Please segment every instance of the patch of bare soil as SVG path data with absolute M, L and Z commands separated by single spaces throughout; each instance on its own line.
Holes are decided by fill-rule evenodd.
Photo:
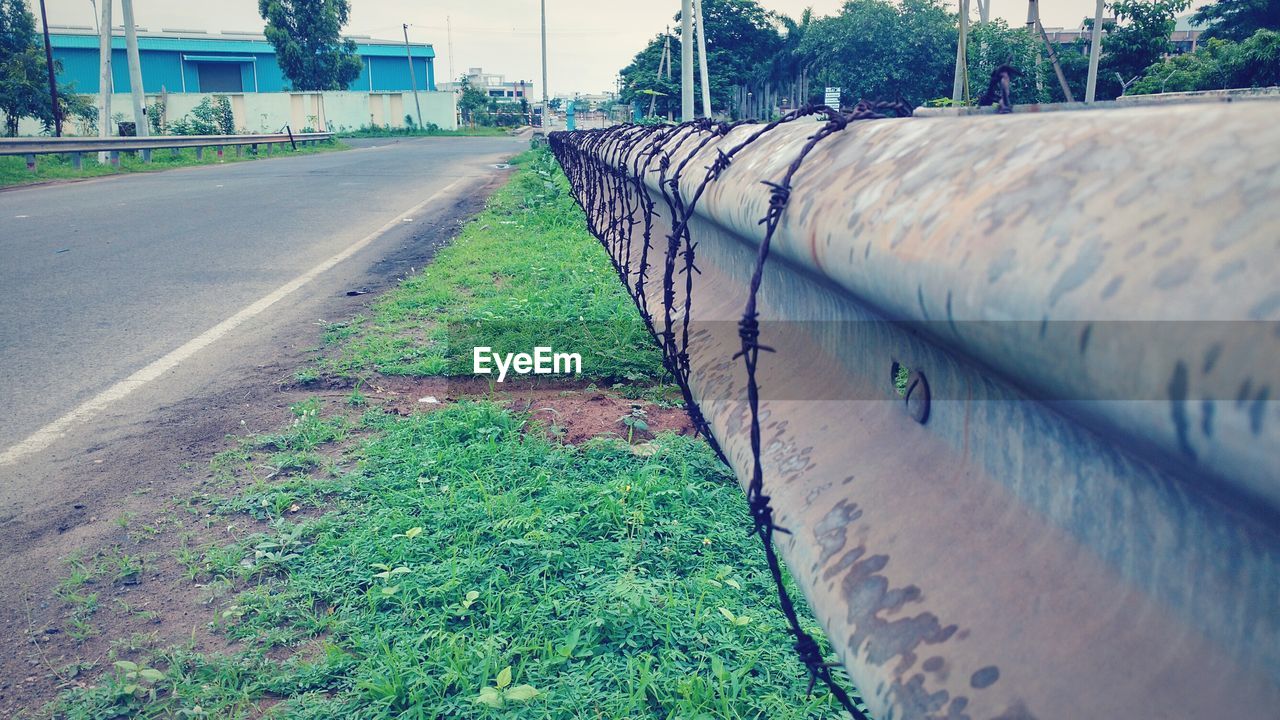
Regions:
M 202 652 L 229 651 L 233 646 L 210 629 L 221 607 L 244 583 L 215 578 L 195 560 L 205 548 L 225 546 L 264 530 L 266 526 L 246 517 L 228 519 L 210 514 L 209 498 L 234 493 L 236 487 L 210 469 L 213 455 L 234 445 L 229 436 L 245 429 L 281 427 L 292 419 L 289 406 L 309 396 L 305 392 L 268 386 L 164 409 L 167 420 L 129 442 L 91 450 L 82 491 L 68 505 L 46 508 L 42 516 L 19 518 L 4 524 L 3 534 L 14 552 L 4 565 L 22 562 L 21 572 L 9 571 L 0 581 L 0 634 L 7 652 L 0 654 L 0 717 L 38 717 L 37 710 L 63 690 L 92 683 L 118 659 L 139 659 L 152 649 L 182 644 Z M 98 482 L 125 487 L 130 491 L 114 493 L 105 490 Z
M 685 410 L 666 402 L 660 403 L 625 397 L 612 388 L 582 382 L 558 380 L 542 382 L 532 380 L 490 384 L 478 379 L 381 377 L 361 391 L 378 399 L 390 411 L 404 415 L 437 407 L 442 403 L 462 399 L 487 399 L 519 412 L 527 413 L 559 441 L 575 445 L 595 437 L 612 436 L 638 443 L 665 432 L 685 435 L 694 434 L 694 429 Z

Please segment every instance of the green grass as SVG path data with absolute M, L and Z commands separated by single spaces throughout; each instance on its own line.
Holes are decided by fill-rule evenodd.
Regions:
M 747 511 L 740 489 L 701 441 L 661 436 L 652 455 L 639 456 L 621 441 L 597 441 L 579 448 L 559 445 L 512 413 L 486 403 L 466 402 L 405 418 L 370 411 L 361 424 L 375 435 L 357 451 L 362 462 L 352 473 L 324 481 L 300 475 L 226 501 L 220 513 L 250 512 L 274 521 L 269 531 L 245 539 L 237 554 L 252 561 L 247 569 L 233 556 L 223 561 L 257 580 L 214 615 L 213 622 L 246 649 L 232 656 L 201 655 L 179 647 L 137 654 L 129 660 L 163 675 L 143 688 L 115 668 L 96 687 L 67 694 L 52 710 L 66 718 L 178 717 L 199 707 L 211 717 L 250 717 L 264 698 L 279 699 L 271 718 L 583 717 L 802 718 L 839 715 L 825 694 L 806 700 L 803 670 L 794 657 L 757 541 L 743 530 Z M 295 524 L 281 518 L 282 509 L 303 498 L 324 498 L 327 514 Z M 285 662 L 272 662 L 265 653 L 276 646 L 301 650 Z M 500 700 L 491 689 L 527 687 Z M 510 667 L 510 683 L 498 681 Z
M 292 423 L 273 434 L 243 439 L 213 460 L 214 476 L 247 487 L 228 496 L 194 502 L 212 525 L 261 528 L 208 546 L 186 535 L 174 553 L 182 577 L 203 585 L 210 627 L 236 643 L 233 653 L 199 653 L 189 644 L 163 646 L 146 637 L 115 641 L 92 685 L 67 691 L 45 713 L 70 720 L 133 718 L 419 719 L 424 718 L 834 718 L 842 715 L 827 693 L 806 696 L 807 678 L 794 653 L 741 489 L 703 441 L 664 434 L 638 448 L 614 438 L 569 447 L 524 415 L 483 400 L 465 400 L 405 417 L 371 407 L 357 388 L 351 396 L 296 404 Z M 438 262 L 388 295 L 365 322 L 329 329 L 335 350 L 352 372 L 369 373 L 385 365 L 424 372 L 427 357 L 447 369 L 450 355 L 435 348 L 400 366 L 413 342 L 386 349 L 438 315 L 560 320 L 565 308 L 584 314 L 572 337 L 603 352 L 592 368 L 599 376 L 661 375 L 633 308 L 624 304 L 606 260 L 564 201 L 562 180 L 542 153 L 523 157 L 517 175 Z M 63 588 L 73 619 L 92 617 L 94 571 L 110 579 L 134 566 L 135 559 L 112 555 L 93 569 L 76 562 Z M 513 339 L 507 323 L 484 330 L 494 342 Z M 807 630 L 820 639 L 821 632 L 794 591 Z M 504 283 L 483 282 L 499 271 Z
M 81 170 L 75 170 L 68 157 L 59 155 L 38 155 L 37 172 L 27 170 L 25 157 L 19 156 L 0 156 L 0 188 L 54 180 L 91 178 L 138 172 L 153 172 L 172 168 L 219 164 L 214 150 L 206 147 L 203 160 L 196 160 L 195 148 L 184 148 L 175 156 L 168 150 L 153 151 L 151 163 L 144 163 L 139 155 L 122 153 L 119 168 L 97 162 L 96 153 L 85 153 Z M 233 148 L 225 148 L 223 162 L 227 163 L 347 149 L 340 141 L 299 148 L 295 151 L 276 148 L 272 155 L 267 155 L 264 148 L 255 158 L 247 149 L 243 157 L 237 157 Z
M 605 251 L 585 228 L 583 213 L 570 196 L 566 180 L 548 151 L 527 153 L 513 161 L 519 168 L 511 182 L 492 197 L 486 210 L 466 225 L 455 242 L 441 251 L 430 265 L 375 303 L 371 316 L 329 326 L 324 339 L 340 348 L 323 363 L 327 372 L 350 377 L 363 377 L 375 372 L 390 375 L 428 376 L 472 374 L 472 348 L 485 345 L 501 353 L 529 352 L 537 345 L 581 354 L 583 379 L 632 382 L 652 381 L 662 375 L 660 353 L 610 265 Z

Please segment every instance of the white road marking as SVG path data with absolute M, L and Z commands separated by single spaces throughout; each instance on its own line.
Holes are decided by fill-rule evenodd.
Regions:
M 196 337 L 124 379 L 0 453 L 0 466 L 12 463 L 27 455 L 44 449 L 61 437 L 76 423 L 83 422 L 173 369 L 205 348 L 368 245 L 448 192 L 467 178 L 460 178 L 366 236 Z
M 30 216 L 28 215 L 14 215 L 15 219 L 22 219 L 27 218 Z

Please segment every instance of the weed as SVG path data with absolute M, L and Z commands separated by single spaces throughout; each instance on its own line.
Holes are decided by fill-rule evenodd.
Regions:
M 633 405 L 629 413 L 619 418 L 619 420 L 627 429 L 627 441 L 628 445 L 633 443 L 634 434 L 637 432 L 647 432 L 650 428 L 646 421 L 647 417 L 647 412 L 639 405 Z
M 296 372 L 293 379 L 296 384 L 306 386 L 317 382 L 320 378 L 319 372 L 313 368 L 305 368 Z
M 73 553 L 65 561 L 69 568 L 68 574 L 58 585 L 55 594 L 62 596 L 70 593 L 91 582 L 99 573 L 97 567 L 86 564 L 79 553 Z

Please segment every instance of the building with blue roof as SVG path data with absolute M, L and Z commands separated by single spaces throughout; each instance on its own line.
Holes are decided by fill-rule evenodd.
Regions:
M 291 87 L 276 61 L 274 48 L 260 32 L 223 32 L 219 34 L 187 30 L 164 30 L 160 32 L 139 31 L 138 42 L 143 85 L 145 93 L 265 93 L 290 91 Z M 361 75 L 346 88 L 351 91 L 382 92 L 435 91 L 434 50 L 430 44 L 409 44 L 417 88 L 412 81 L 404 43 L 352 36 L 363 64 Z M 50 41 L 54 59 L 60 63 L 59 81 L 73 85 L 76 92 L 94 94 L 99 93 L 99 39 L 92 27 L 50 26 Z M 123 28 L 116 28 L 112 43 L 113 93 L 131 93 Z

